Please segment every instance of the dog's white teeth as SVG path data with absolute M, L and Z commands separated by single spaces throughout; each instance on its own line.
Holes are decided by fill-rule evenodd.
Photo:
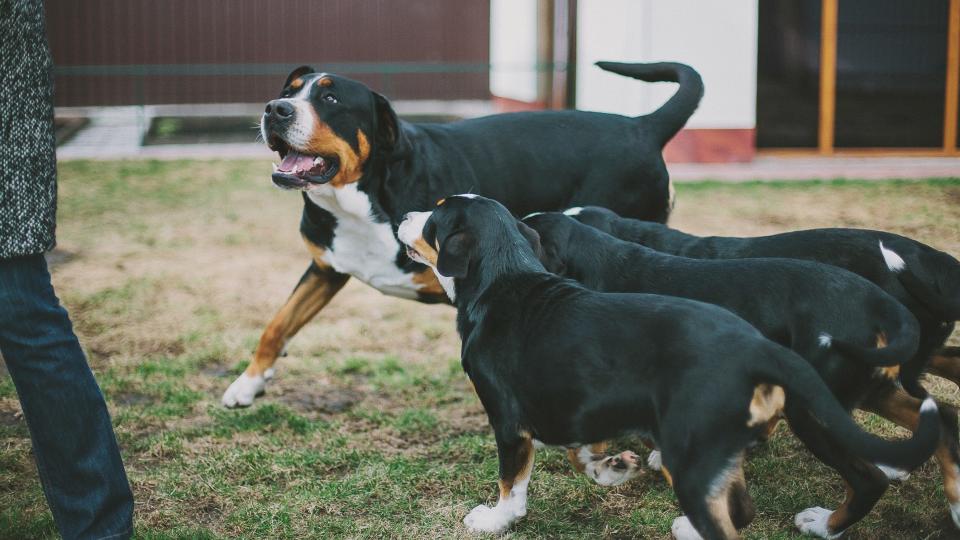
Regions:
M 276 163 L 271 163 L 273 172 L 277 172 L 278 170 L 278 164 Z
M 321 165 L 324 163 L 324 159 L 321 157 L 317 156 L 314 160 L 314 165 Z

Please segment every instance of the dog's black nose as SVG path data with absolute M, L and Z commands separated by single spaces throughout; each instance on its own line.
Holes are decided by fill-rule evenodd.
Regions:
M 268 103 L 265 108 L 265 114 L 282 118 L 287 118 L 293 115 L 294 111 L 294 107 L 289 102 L 282 100 L 273 100 Z

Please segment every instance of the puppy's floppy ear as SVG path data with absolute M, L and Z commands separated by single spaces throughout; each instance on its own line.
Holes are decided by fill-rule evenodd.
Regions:
M 538 259 L 542 258 L 543 250 L 540 239 L 539 233 L 521 221 L 517 221 L 517 226 L 518 230 L 524 237 L 533 250 Z
M 566 276 L 567 267 L 565 262 L 558 254 L 555 246 L 553 246 L 548 242 L 547 246 L 542 248 L 541 252 L 537 255 L 548 272 L 561 276 Z
M 375 140 L 382 149 L 389 151 L 400 151 L 403 147 L 403 136 L 399 120 L 395 112 L 387 99 L 379 93 L 373 92 L 377 127 Z
M 437 270 L 440 274 L 446 277 L 462 278 L 466 277 L 475 242 L 473 236 L 466 232 L 460 231 L 452 234 L 443 239 L 438 255 Z
M 284 84 L 284 87 L 289 86 L 292 81 L 306 74 L 316 72 L 313 68 L 309 66 L 304 65 L 298 67 L 291 72 L 288 76 Z

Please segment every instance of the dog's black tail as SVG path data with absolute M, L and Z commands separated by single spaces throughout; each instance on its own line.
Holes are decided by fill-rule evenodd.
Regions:
M 664 105 L 657 110 L 643 117 L 649 124 L 649 129 L 663 147 L 686 123 L 698 106 L 703 95 L 704 87 L 700 75 L 690 66 L 680 63 L 669 62 L 651 63 L 625 63 L 601 61 L 595 64 L 603 70 L 648 82 L 679 82 L 679 89 Z
M 885 295 L 877 301 L 880 305 L 874 307 L 873 311 L 881 314 L 882 326 L 877 329 L 877 347 L 863 346 L 823 333 L 819 337 L 821 346 L 834 348 L 843 354 L 871 366 L 878 367 L 901 365 L 912 359 L 919 346 L 920 328 L 918 321 L 904 306 L 892 298 Z
M 940 440 L 940 424 L 937 406 L 931 397 L 922 402 L 917 429 L 909 439 L 890 441 L 864 431 L 836 399 L 816 371 L 804 360 L 791 351 L 780 349 L 764 362 L 751 366 L 758 381 L 776 384 L 785 388 L 788 401 L 795 400 L 793 404 L 809 410 L 812 414 L 842 446 L 852 453 L 874 463 L 908 471 L 922 464 L 933 454 Z

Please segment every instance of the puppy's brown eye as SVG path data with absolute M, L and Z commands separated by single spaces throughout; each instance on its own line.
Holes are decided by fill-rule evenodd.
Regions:
M 333 103 L 339 103 L 339 101 L 335 95 L 331 94 L 327 94 L 323 99 L 328 102 Z

